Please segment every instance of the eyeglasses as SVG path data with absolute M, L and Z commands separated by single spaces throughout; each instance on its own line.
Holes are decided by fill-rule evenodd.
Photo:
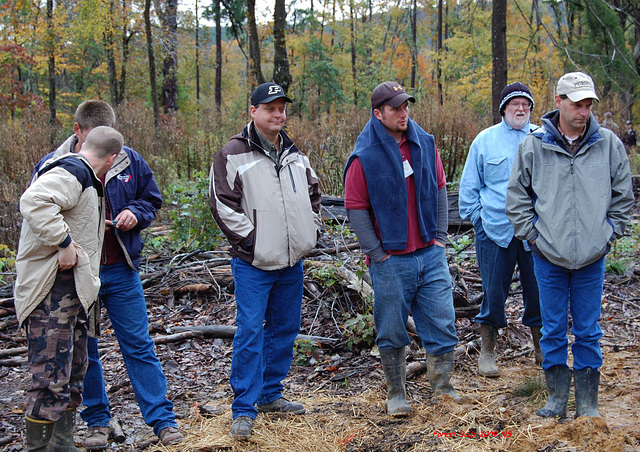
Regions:
M 532 108 L 532 104 L 529 102 L 510 102 L 508 105 L 512 107 L 517 110 L 521 108 L 526 111 L 530 110 Z

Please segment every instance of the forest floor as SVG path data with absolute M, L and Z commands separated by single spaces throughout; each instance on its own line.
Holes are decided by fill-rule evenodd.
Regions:
M 232 339 L 202 335 L 189 337 L 171 336 L 177 328 L 199 325 L 234 325 L 235 315 L 232 282 L 223 258 L 188 257 L 179 262 L 155 258 L 141 271 L 147 297 L 151 334 L 157 342 L 156 350 L 168 379 L 168 397 L 172 400 L 185 441 L 171 447 L 162 447 L 141 417 L 112 329 L 104 312 L 101 352 L 112 413 L 123 433 L 110 444 L 109 451 L 157 450 L 170 451 L 497 451 L 640 451 L 640 273 L 631 266 L 623 275 L 607 274 L 601 322 L 604 363 L 601 372 L 599 407 L 602 418 L 573 418 L 575 403 L 571 395 L 567 420 L 542 419 L 534 415 L 545 399 L 543 372 L 535 364 L 529 330 L 521 324 L 522 306 L 520 285 L 516 277 L 506 306 L 509 326 L 501 331 L 498 343 L 500 378 L 490 379 L 477 376 L 479 326 L 461 310 L 455 325 L 460 339 L 452 382 L 464 401 L 434 398 L 426 372 L 416 372 L 407 382 L 408 397 L 415 413 L 406 419 L 394 419 L 385 415 L 383 373 L 375 348 L 367 343 L 372 333 L 361 289 L 338 269 L 362 270 L 358 249 L 317 255 L 306 262 L 306 280 L 301 333 L 333 339 L 322 343 L 302 342 L 296 346 L 295 362 L 285 383 L 285 397 L 303 403 L 307 414 L 300 416 L 258 415 L 251 441 L 237 442 L 229 439 L 232 393 L 229 383 Z M 23 450 L 25 394 L 30 378 L 22 355 L 3 361 L 0 367 L 0 451 Z M 477 300 L 481 291 L 472 244 L 450 249 L 450 262 L 456 291 L 468 301 Z M 0 317 L 0 352 L 26 346 L 23 332 L 17 329 L 15 315 Z M 424 363 L 424 352 L 415 340 L 407 351 L 407 363 Z M 87 426 L 78 418 L 76 441 L 81 446 Z M 339 242 L 333 235 L 326 239 L 327 248 Z M 474 241 L 461 235 L 454 239 L 460 244 Z M 349 327 L 348 318 L 360 318 L 362 323 Z

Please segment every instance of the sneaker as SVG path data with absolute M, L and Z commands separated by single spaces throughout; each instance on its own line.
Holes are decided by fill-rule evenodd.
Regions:
M 295 402 L 291 402 L 283 398 L 279 398 L 271 402 L 263 405 L 258 405 L 257 408 L 258 412 L 266 413 L 275 412 L 286 413 L 290 413 L 299 415 L 305 413 L 305 409 L 303 405 L 299 403 Z
M 87 450 L 97 450 L 104 449 L 108 447 L 108 441 L 111 429 L 107 426 L 96 426 L 90 427 L 87 431 L 86 436 L 84 441 L 84 445 Z
M 158 437 L 161 443 L 165 446 L 169 445 L 169 444 L 181 441 L 185 437 L 179 432 L 178 428 L 171 426 L 163 428 L 158 434 Z
M 230 437 L 236 440 L 248 440 L 251 436 L 254 420 L 247 416 L 240 416 L 234 419 L 229 433 Z

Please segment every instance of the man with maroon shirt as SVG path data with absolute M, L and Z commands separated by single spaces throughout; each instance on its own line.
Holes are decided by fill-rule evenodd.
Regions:
M 345 204 L 351 224 L 366 255 L 375 296 L 374 315 L 378 345 L 388 391 L 386 403 L 387 413 L 396 417 L 409 415 L 412 410 L 406 400 L 405 384 L 406 378 L 405 347 L 411 342 L 405 328 L 410 310 L 418 333 L 427 352 L 428 374 L 435 396 L 446 395 L 459 399 L 449 380 L 454 367 L 453 351 L 458 341 L 455 329 L 455 316 L 445 246 L 448 225 L 446 183 L 443 167 L 432 136 L 410 119 L 408 102 L 416 102 L 398 83 L 388 81 L 377 86 L 371 94 L 372 116 L 359 136 L 345 169 Z

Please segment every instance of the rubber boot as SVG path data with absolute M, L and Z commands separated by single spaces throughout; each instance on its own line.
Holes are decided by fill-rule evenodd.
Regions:
M 51 421 L 33 419 L 25 415 L 26 429 L 26 451 L 31 452 L 42 452 L 46 451 L 52 435 L 54 423 Z
M 592 368 L 586 368 L 581 370 L 574 370 L 575 398 L 576 402 L 576 418 L 581 416 L 590 417 L 601 417 L 598 411 L 598 392 L 599 388 L 600 372 Z
M 61 418 L 54 423 L 53 433 L 53 437 L 50 444 L 49 452 L 81 452 L 75 446 L 74 438 L 76 414 L 76 408 L 66 410 Z
M 557 365 L 545 370 L 546 385 L 549 393 L 545 407 L 537 411 L 536 414 L 541 417 L 555 417 L 566 418 L 566 410 L 571 383 L 572 372 L 567 366 Z
M 457 401 L 461 400 L 450 382 L 450 378 L 454 368 L 454 352 L 453 351 L 437 356 L 427 354 L 427 372 L 430 383 L 435 396 L 449 395 Z
M 495 348 L 496 349 L 498 328 L 484 323 L 480 327 L 481 335 L 481 352 L 478 361 L 478 374 L 485 377 L 490 377 L 492 378 L 499 377 L 500 373 L 496 363 Z
M 540 346 L 540 340 L 542 336 L 541 327 L 530 327 L 533 341 L 534 351 L 535 364 L 541 367 L 543 360 L 543 355 Z
M 412 409 L 407 402 L 405 389 L 406 381 L 406 364 L 405 347 L 393 349 L 380 349 L 380 356 L 385 376 L 385 380 L 388 392 L 386 403 L 386 411 L 390 416 L 399 417 L 407 416 L 412 413 Z

